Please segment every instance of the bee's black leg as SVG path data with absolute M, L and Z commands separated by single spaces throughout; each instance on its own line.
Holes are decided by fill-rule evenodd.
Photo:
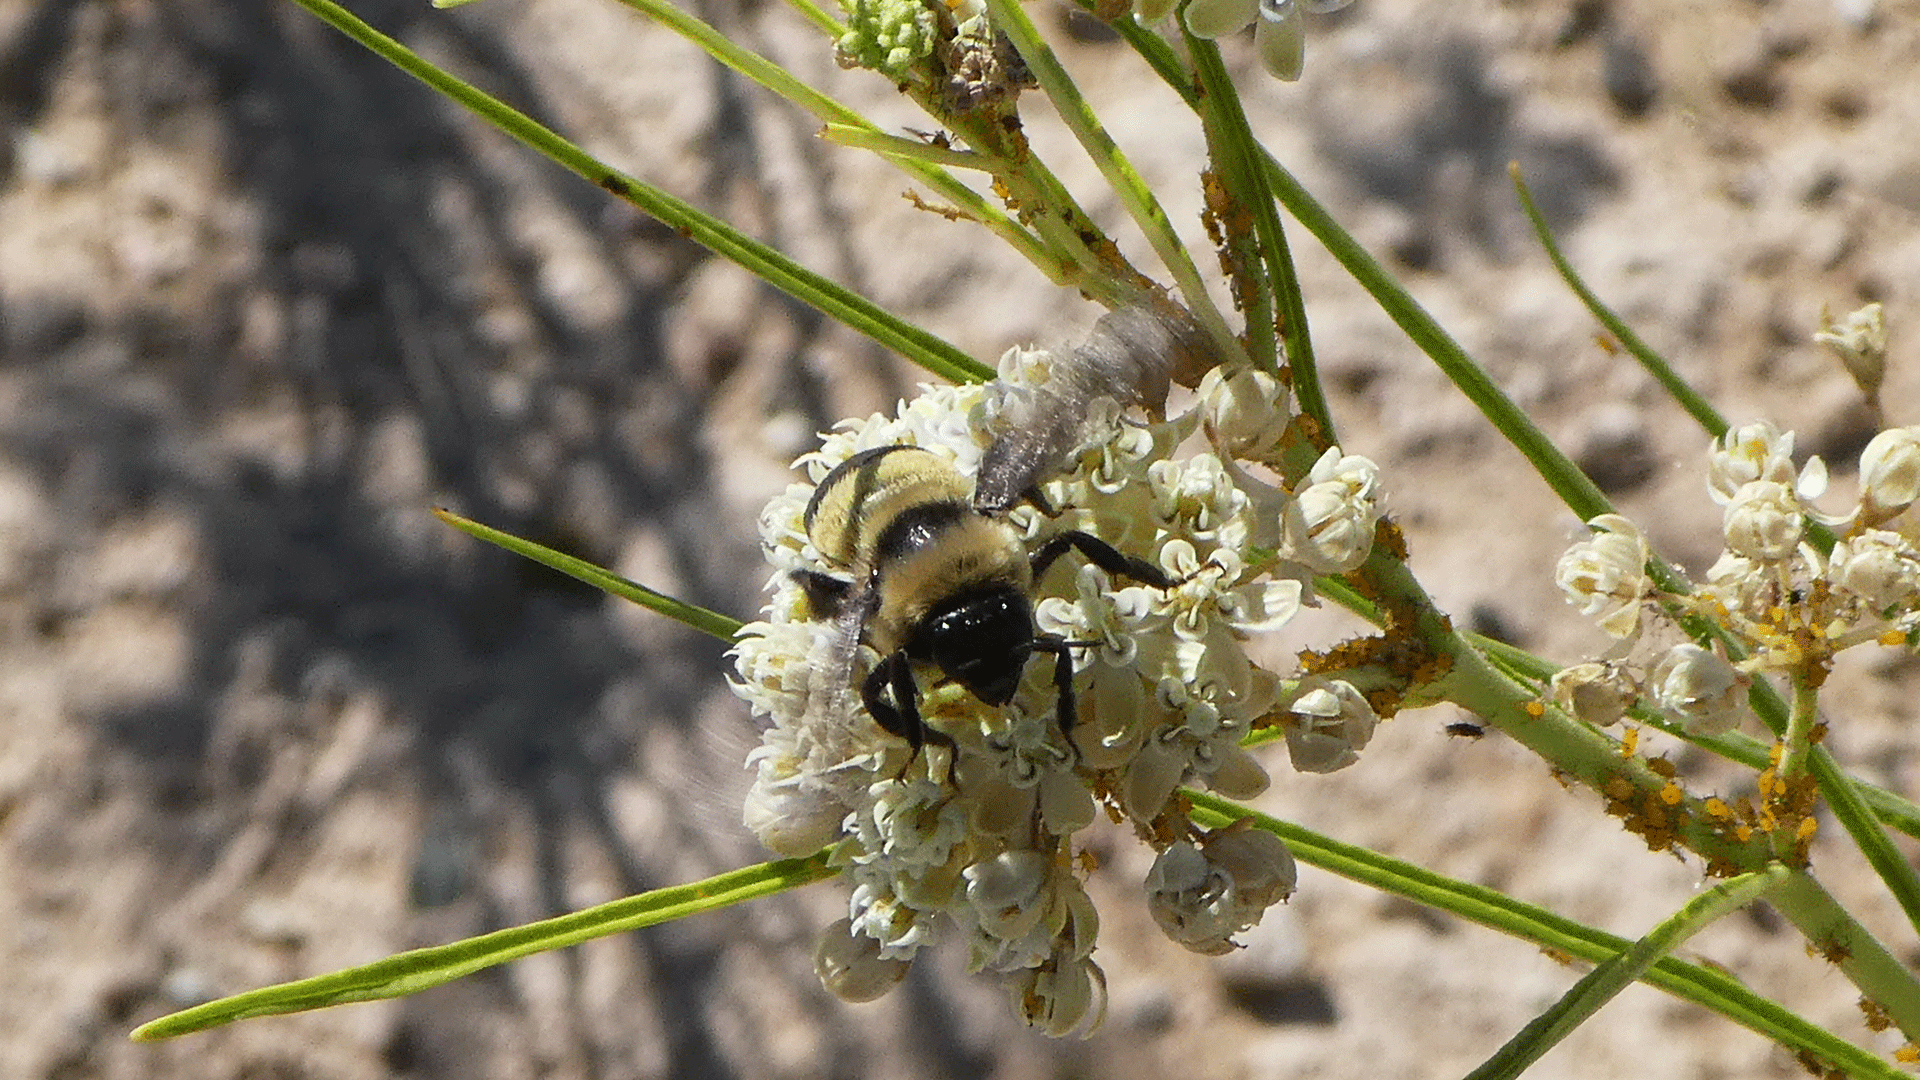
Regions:
M 914 679 L 909 658 L 905 652 L 897 652 L 882 660 L 867 676 L 862 687 L 862 699 L 870 715 L 882 729 L 907 741 L 912 751 L 906 763 L 911 764 L 926 743 L 947 748 L 949 756 L 948 783 L 954 784 L 959 748 L 951 737 L 926 725 L 918 712 L 919 689 Z
M 1035 652 L 1051 652 L 1055 655 L 1054 678 L 1057 694 L 1056 721 L 1077 762 L 1080 757 L 1080 752 L 1072 732 L 1078 718 L 1076 695 L 1073 684 L 1074 671 L 1071 650 L 1077 643 L 1054 637 L 1041 636 L 1036 638 L 1033 647 Z
M 1157 567 L 1141 559 L 1123 553 L 1093 535 L 1076 530 L 1067 530 L 1052 537 L 1033 554 L 1031 562 L 1033 579 L 1037 582 L 1049 566 L 1070 548 L 1076 549 L 1093 564 L 1115 576 L 1127 578 L 1162 589 L 1173 587 L 1177 583 Z

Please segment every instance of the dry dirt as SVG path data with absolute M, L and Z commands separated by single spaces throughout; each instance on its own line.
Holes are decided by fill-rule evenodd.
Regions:
M 725 612 L 753 613 L 764 577 L 751 522 L 809 432 L 912 391 L 913 372 L 460 113 L 286 2 L 5 0 L 0 23 L 0 966 L 0 1077 L 241 1078 L 1346 1077 L 1460 1075 L 1577 977 L 1533 949 L 1316 872 L 1232 961 L 1191 958 L 1153 933 L 1136 900 L 1144 859 L 1122 836 L 1097 841 L 1114 1015 L 1092 1040 L 1054 1042 L 1027 1031 L 945 951 L 881 1004 L 835 1003 L 810 974 L 811 933 L 844 903 L 834 885 L 515 964 L 412 999 L 267 1020 L 155 1046 L 125 1041 L 132 1025 L 192 1002 L 705 875 L 758 858 L 734 825 L 747 715 L 724 688 L 722 646 L 462 538 L 426 514 L 440 502 Z M 1702 493 L 1702 435 L 1632 366 L 1606 348 L 1525 233 L 1504 175 L 1519 160 L 1589 280 L 1734 418 L 1771 417 L 1836 464 L 1841 489 L 1871 425 L 1835 364 L 1807 340 L 1821 310 L 1883 300 L 1896 339 L 1886 404 L 1895 423 L 1920 408 L 1913 328 L 1920 323 L 1920 8 L 1913 0 L 1364 0 L 1314 24 L 1305 80 L 1271 84 L 1233 47 L 1254 122 L 1288 164 L 1680 562 L 1699 570 L 1715 555 L 1717 512 Z M 604 0 L 492 0 L 444 13 L 418 0 L 364 0 L 361 15 L 636 173 L 734 220 L 985 358 L 1018 341 L 1071 341 L 1095 313 L 968 229 L 910 208 L 899 175 L 813 139 L 814 124 Z M 1578 525 L 1307 236 L 1293 233 L 1346 447 L 1379 460 L 1421 577 L 1460 620 L 1565 661 L 1601 646 L 1552 589 L 1551 563 Z M 1297 777 L 1276 758 L 1273 813 L 1633 936 L 1700 885 L 1699 866 L 1650 853 L 1507 740 L 1448 738 L 1454 711 L 1397 717 L 1348 773 Z M 1634 987 L 1536 1068 L 1538 1077 L 1789 1078 L 1800 1066 L 1756 1036 L 1652 991 Z M 1120 47 L 1083 31 L 1064 58 L 1195 238 L 1197 133 Z M 1887 657 L 1843 665 L 1829 700 L 1835 752 L 1870 778 L 1914 794 L 1913 663 Z M 1850 1039 L 1866 1040 L 1845 983 L 1764 913 L 1713 928 L 1696 948 Z M 917 122 L 876 77 L 842 71 L 784 6 L 706 0 L 698 12 L 894 126 Z M 1864 874 L 1827 845 L 1822 869 L 1910 962 L 1916 945 Z M 1033 107 L 1042 147 L 1086 193 L 1095 177 Z

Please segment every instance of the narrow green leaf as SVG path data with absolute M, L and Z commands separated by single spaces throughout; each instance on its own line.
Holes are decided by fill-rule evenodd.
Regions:
M 1194 263 L 1153 192 L 1113 140 L 1017 0 L 986 0 L 992 24 L 1009 38 L 1038 81 L 1057 112 L 1099 170 L 1179 286 L 1186 303 L 1225 357 L 1239 355 L 1243 350 L 1225 320 L 1212 301 Z
M 648 892 L 565 915 L 438 946 L 404 952 L 366 965 L 219 999 L 151 1021 L 132 1032 L 134 1041 L 157 1041 L 245 1019 L 408 995 L 525 956 L 737 904 L 836 876 L 823 851 L 811 857 L 762 863 L 697 882 Z
M 1717 439 L 1728 429 L 1728 424 L 1708 400 L 1683 379 L 1661 355 L 1649 346 L 1587 286 L 1560 250 L 1521 175 L 1517 161 L 1509 164 L 1509 173 L 1524 212 L 1553 265 L 1569 288 L 1624 349 L 1637 360 L 1709 435 Z
M 662 190 L 612 168 L 529 117 L 436 66 L 392 38 L 376 30 L 332 0 L 292 0 L 338 30 L 514 138 L 773 285 L 941 377 L 953 381 L 988 381 L 995 373 L 959 349 L 838 284 L 799 265 L 784 254 Z
M 1194 803 L 1194 821 L 1213 828 L 1241 818 L 1252 818 L 1256 826 L 1281 837 L 1300 862 L 1332 872 L 1360 883 L 1450 913 L 1519 939 L 1598 964 L 1626 951 L 1630 942 L 1484 887 L 1454 880 L 1417 866 L 1335 840 L 1201 791 L 1182 791 Z M 1904 1078 L 1904 1074 L 1871 1054 L 1806 1021 L 1784 1007 L 1750 991 L 1734 977 L 1668 957 L 1659 959 L 1641 980 L 1682 999 L 1702 1005 L 1789 1048 L 1809 1052 L 1860 1077 Z
M 804 109 L 830 126 L 863 133 L 878 141 L 890 138 L 863 115 L 801 81 L 786 69 L 734 41 L 704 21 L 663 0 L 619 0 L 704 49 L 714 59 L 757 84 Z M 963 212 L 967 219 L 984 225 L 1058 284 L 1066 280 L 1069 268 L 1032 233 L 942 167 L 959 161 L 939 157 L 932 147 L 918 147 L 903 139 L 869 147 L 914 179 L 920 181 Z M 840 27 L 830 24 L 835 35 Z
M 729 642 L 736 639 L 743 623 L 739 620 L 681 601 L 638 584 L 588 562 L 479 523 L 437 506 L 432 513 L 442 521 L 470 535 L 547 566 L 598 588 L 681 622 L 692 628 Z
M 1689 901 L 1681 909 L 1624 951 L 1597 966 L 1567 991 L 1557 1003 L 1532 1021 L 1468 1076 L 1468 1080 L 1513 1080 L 1625 988 L 1642 977 L 1655 962 L 1668 955 L 1694 933 L 1727 914 L 1751 904 L 1787 880 L 1791 872 L 1777 864 L 1765 870 L 1724 881 Z

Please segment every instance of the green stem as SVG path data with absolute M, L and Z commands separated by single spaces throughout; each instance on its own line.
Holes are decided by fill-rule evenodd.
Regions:
M 442 508 L 434 508 L 433 513 L 440 520 L 469 535 L 540 563 L 583 582 L 680 622 L 694 629 L 728 642 L 736 640 L 743 625 L 741 621 L 676 599 L 619 576 L 588 562 L 477 522 Z
M 1513 1080 L 1630 984 L 1644 977 L 1649 969 L 1701 929 L 1759 899 L 1785 882 L 1791 872 L 1777 863 L 1763 870 L 1718 884 L 1685 904 L 1679 911 L 1616 956 L 1602 963 L 1575 984 L 1553 1007 L 1529 1023 L 1481 1066 L 1469 1074 L 1467 1080 Z
M 1867 999 L 1881 1006 L 1909 1041 L 1920 1042 L 1920 981 L 1832 897 L 1815 879 L 1803 872 L 1796 872 L 1787 884 L 1770 896 L 1768 901 L 1799 929 L 1812 949 L 1836 965 Z
M 1252 818 L 1257 827 L 1281 837 L 1300 862 L 1348 878 L 1365 886 L 1452 914 L 1520 940 L 1598 964 L 1618 956 L 1630 947 L 1628 940 L 1592 928 L 1486 887 L 1451 879 L 1424 868 L 1345 843 L 1249 809 L 1214 795 L 1189 789 L 1182 793 L 1193 804 L 1193 821 L 1211 829 L 1242 818 Z M 1904 1074 L 1871 1054 L 1806 1021 L 1781 1005 L 1755 994 L 1730 975 L 1666 956 L 1658 959 L 1644 975 L 1643 981 L 1679 998 L 1706 1007 L 1789 1048 L 1810 1053 L 1845 1069 L 1850 1076 L 1905 1080 Z
M 1213 42 L 1187 35 L 1186 39 L 1205 93 L 1202 100 L 1209 106 L 1200 112 L 1211 168 L 1207 202 L 1236 305 L 1241 308 L 1248 353 L 1255 364 L 1271 373 L 1278 370 L 1274 298 L 1275 278 L 1267 256 L 1285 242 L 1279 231 L 1279 219 L 1257 163 L 1257 148 L 1235 90 Z
M 1273 318 L 1272 301 L 1277 300 L 1280 308 L 1278 316 L 1292 388 L 1301 411 L 1317 424 L 1320 447 L 1337 444 L 1338 436 L 1319 376 L 1311 341 L 1304 298 L 1287 240 L 1260 162 L 1261 150 L 1215 43 L 1189 35 L 1185 36 L 1205 94 L 1201 115 L 1215 166 L 1233 204 L 1252 215 L 1261 259 L 1257 265 L 1243 267 L 1251 279 L 1247 294 L 1246 330 L 1251 353 L 1258 363 L 1272 354 L 1265 321 Z
M 1728 424 L 1708 400 L 1677 374 L 1669 363 L 1643 340 L 1587 286 L 1561 251 L 1521 175 L 1517 161 L 1509 164 L 1509 172 L 1523 210 L 1551 261 L 1569 288 L 1624 349 L 1637 360 L 1708 434 L 1717 439 L 1728 429 Z
M 986 0 L 992 25 L 1007 36 L 1039 82 L 1060 117 L 1092 159 L 1176 281 L 1189 308 L 1226 358 L 1243 354 L 1243 350 L 1211 298 L 1193 262 L 1156 197 L 1109 135 L 1017 0 Z
M 864 116 L 801 81 L 784 68 L 737 44 L 707 23 L 662 0 L 619 0 L 704 49 L 715 60 L 802 108 L 829 125 L 862 131 L 885 139 L 884 133 Z M 925 184 L 1010 245 L 1057 284 L 1066 283 L 1069 268 L 1035 236 L 950 173 L 935 154 L 913 153 L 910 145 L 891 149 L 873 148 L 878 154 L 913 178 Z
M 836 876 L 840 869 L 829 865 L 827 850 L 812 856 L 758 864 L 693 883 L 651 891 L 571 913 L 443 945 L 403 952 L 362 966 L 259 989 L 196 1006 L 143 1024 L 131 1034 L 133 1041 L 157 1041 L 246 1019 L 409 995 L 518 958 L 677 919 L 777 893 Z
M 887 311 L 687 203 L 608 166 L 529 117 L 432 64 L 330 0 L 292 0 L 365 47 L 534 150 L 619 197 L 787 293 L 940 376 L 953 381 L 987 381 L 994 372 L 950 344 Z

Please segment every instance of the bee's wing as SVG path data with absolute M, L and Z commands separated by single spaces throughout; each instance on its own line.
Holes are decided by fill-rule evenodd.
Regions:
M 853 708 L 858 657 L 864 626 L 878 605 L 879 592 L 869 584 L 863 583 L 848 595 L 828 623 L 825 632 L 816 640 L 808 676 L 807 721 L 817 739 L 844 739 Z
M 1156 412 L 1163 409 L 1171 381 L 1192 384 L 1204 373 L 1208 348 L 1204 334 L 1186 311 L 1165 302 L 1156 304 L 1138 303 L 1112 310 L 1098 320 L 1086 341 L 1064 356 L 1045 388 L 1000 387 L 1003 433 L 985 450 L 976 482 L 975 508 L 984 514 L 1002 513 L 1036 492 L 1038 483 L 1064 466 L 1067 455 L 1083 440 L 1094 403 L 1109 398 L 1123 408 L 1138 404 Z

